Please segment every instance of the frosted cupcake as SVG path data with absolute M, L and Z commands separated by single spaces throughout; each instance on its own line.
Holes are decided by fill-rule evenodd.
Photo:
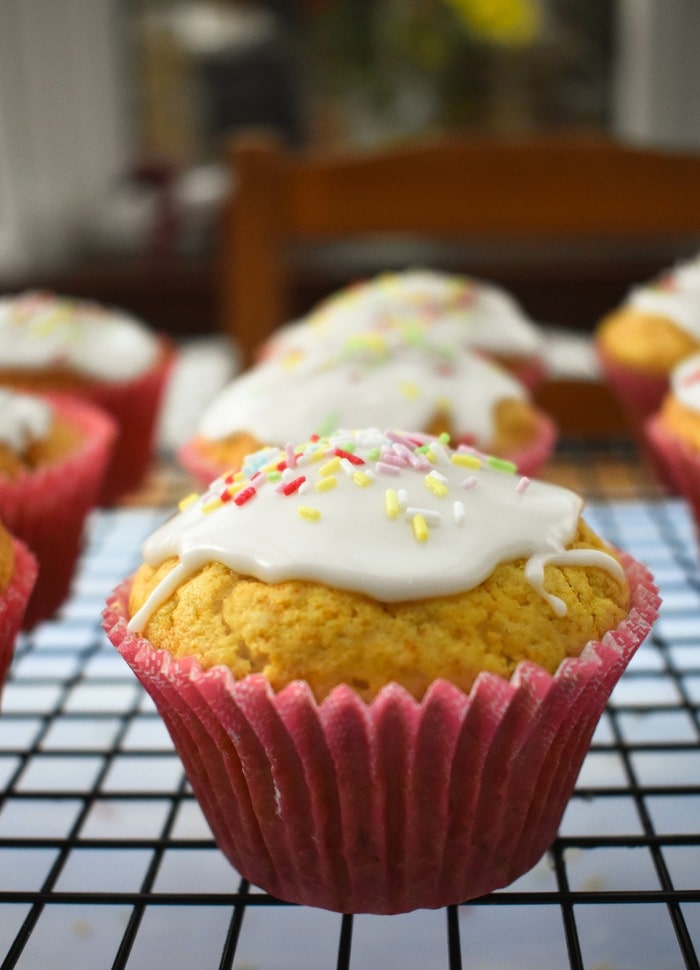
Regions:
M 23 620 L 25 609 L 36 579 L 37 569 L 36 560 L 23 543 L 11 536 L 0 520 L 0 692 L 5 681 L 12 657 L 15 641 Z
M 158 705 L 218 844 L 237 870 L 253 883 L 284 899 L 343 912 L 394 913 L 461 902 L 505 885 L 530 868 L 551 844 L 591 738 L 610 693 L 657 614 L 658 597 L 646 569 L 610 548 L 581 521 L 582 500 L 568 490 L 512 474 L 497 460 L 428 436 L 368 430 L 315 439 L 292 450 L 266 449 L 250 457 L 239 474 L 218 480 L 145 542 L 143 566 L 115 592 L 105 611 L 105 630 Z
M 505 369 L 466 349 L 424 337 L 408 341 L 404 333 L 374 331 L 350 337 L 341 348 L 325 357 L 318 353 L 305 358 L 267 360 L 231 382 L 204 411 L 196 435 L 180 449 L 179 460 L 203 484 L 232 467 L 238 467 L 245 455 L 266 443 L 282 446 L 313 431 L 323 435 L 339 427 L 364 427 L 378 424 L 394 427 L 409 427 L 435 434 L 446 433 L 458 441 L 475 445 L 515 464 L 524 474 L 535 474 L 553 451 L 557 432 L 551 419 L 531 403 L 527 389 Z
M 686 359 L 672 371 L 670 387 L 658 411 L 646 420 L 645 432 L 656 459 L 662 478 L 671 489 L 683 495 L 689 503 L 697 523 L 700 524 L 700 352 Z
M 32 390 L 56 390 L 78 395 L 97 405 L 113 416 L 119 431 L 110 472 L 105 478 L 100 500 L 109 503 L 142 484 L 152 459 L 159 409 L 173 359 L 173 350 L 168 340 L 124 312 L 89 302 L 40 292 L 0 298 L 0 385 L 10 385 Z
M 615 389 L 634 427 L 638 428 L 659 406 L 668 389 L 671 372 L 683 359 L 700 349 L 700 255 L 666 272 L 648 283 L 634 287 L 620 306 L 601 321 L 596 331 L 596 345 L 603 371 Z
M 324 301 L 304 318 L 278 330 L 265 345 L 262 352 L 264 358 L 277 356 L 327 354 L 328 347 L 342 345 L 350 338 L 369 331 L 400 334 L 409 341 L 427 339 L 481 352 L 513 372 L 519 380 L 532 390 L 546 374 L 542 333 L 510 294 L 500 287 L 465 276 L 424 269 L 415 269 L 402 272 L 387 272 L 344 288 Z
M 67 596 L 76 561 L 81 548 L 84 525 L 88 512 L 96 505 L 111 456 L 116 430 L 113 420 L 93 405 L 68 395 L 54 394 L 36 395 L 0 388 L 0 518 L 11 532 L 31 549 L 39 562 L 39 574 L 25 614 L 24 625 L 29 627 L 53 614 Z

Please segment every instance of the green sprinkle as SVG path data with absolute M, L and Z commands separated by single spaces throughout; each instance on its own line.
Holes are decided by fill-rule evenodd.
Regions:
M 488 456 L 486 459 L 486 464 L 493 469 L 511 474 L 517 471 L 517 467 L 513 462 L 493 456 Z
M 444 445 L 449 445 L 450 439 L 450 435 L 446 432 L 442 432 L 438 438 L 438 442 Z
M 268 481 L 273 482 L 279 481 L 282 477 L 281 472 L 277 471 L 272 471 L 267 474 Z
M 368 457 L 371 461 L 375 461 L 379 459 L 381 455 L 381 451 L 380 448 L 376 447 L 371 449 L 368 453 Z

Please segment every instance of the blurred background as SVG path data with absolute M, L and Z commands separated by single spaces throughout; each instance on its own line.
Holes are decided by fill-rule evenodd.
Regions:
M 700 4 L 693 0 L 167 0 L 4 0 L 0 7 L 0 291 L 42 285 L 119 304 L 176 334 L 216 330 L 215 248 L 218 221 L 225 198 L 235 191 L 235 174 L 223 162 L 222 147 L 230 133 L 254 125 L 274 128 L 290 146 L 362 150 L 434 132 L 454 131 L 522 139 L 537 133 L 592 132 L 628 142 L 691 151 L 700 149 Z M 627 264 L 616 285 L 621 293 L 632 275 L 653 267 Z M 654 253 L 650 260 L 660 264 L 672 254 Z

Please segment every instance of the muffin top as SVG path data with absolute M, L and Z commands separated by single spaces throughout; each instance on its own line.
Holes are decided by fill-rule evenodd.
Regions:
M 81 432 L 57 414 L 52 404 L 45 398 L 0 387 L 0 476 L 13 479 L 22 473 L 59 460 L 76 448 L 82 437 Z
M 51 370 L 73 372 L 85 379 L 104 381 L 120 381 L 132 379 L 147 371 L 157 360 L 159 353 L 158 339 L 143 323 L 121 311 L 107 308 L 91 302 L 66 298 L 43 292 L 30 292 L 0 299 L 0 371 L 23 373 Z
M 304 318 L 280 329 L 265 346 L 265 353 L 277 356 L 291 351 L 305 354 L 312 353 L 320 346 L 344 341 L 349 337 L 373 329 L 385 334 L 402 333 L 407 338 L 418 338 L 426 331 L 436 340 L 444 340 L 454 345 L 470 347 L 491 354 L 513 357 L 537 354 L 541 349 L 541 336 L 538 329 L 510 294 L 501 288 L 469 277 L 422 269 L 400 272 L 388 272 L 352 285 L 329 297 Z
M 531 660 L 553 673 L 565 657 L 578 655 L 586 643 L 618 625 L 628 610 L 629 589 L 618 557 L 581 521 L 582 499 L 567 489 L 523 478 L 507 463 L 430 436 L 367 429 L 312 439 L 300 447 L 263 450 L 249 457 L 242 469 L 216 480 L 204 495 L 193 497 L 143 545 L 144 561 L 130 583 L 129 628 L 177 658 L 195 657 L 204 668 L 224 665 L 238 678 L 261 672 L 276 691 L 296 680 L 305 680 L 319 701 L 343 683 L 370 701 L 387 682 L 398 682 L 419 699 L 434 679 L 444 678 L 468 692 L 482 670 L 508 678 L 521 660 Z
M 438 422 L 458 435 L 469 435 L 482 446 L 494 440 L 495 406 L 503 400 L 526 401 L 528 391 L 504 369 L 466 349 L 424 335 L 408 340 L 406 333 L 374 330 L 356 334 L 326 356 L 318 353 L 302 358 L 294 356 L 265 361 L 230 383 L 205 410 L 197 431 L 206 440 L 217 441 L 236 431 L 246 431 L 260 441 L 278 444 L 301 440 L 310 430 L 323 435 L 342 427 L 364 427 L 375 424 L 429 430 Z

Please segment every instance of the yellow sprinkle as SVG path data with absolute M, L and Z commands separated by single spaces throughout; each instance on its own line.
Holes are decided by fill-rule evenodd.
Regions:
M 198 493 L 191 493 L 180 501 L 178 505 L 179 510 L 183 511 L 197 501 L 199 497 Z
M 426 458 L 429 462 L 433 464 L 436 463 L 437 459 L 434 453 L 429 449 L 424 453 Z
M 395 519 L 398 517 L 400 509 L 396 490 L 390 488 L 385 491 L 385 508 L 388 519 Z
M 358 485 L 362 487 L 366 487 L 370 485 L 373 480 L 371 476 L 362 471 L 357 470 L 353 475 L 353 481 Z
M 245 476 L 242 470 L 238 470 L 233 476 L 233 481 L 236 482 L 240 482 L 244 480 Z
M 336 455 L 319 468 L 319 475 L 322 476 L 332 475 L 337 471 L 340 466 L 340 457 Z
M 321 518 L 321 514 L 319 510 L 313 507 L 307 506 L 299 506 L 298 511 L 299 516 L 309 521 L 316 521 Z
M 328 491 L 336 487 L 338 482 L 337 477 L 330 475 L 319 479 L 315 484 L 315 488 L 317 492 L 323 492 Z
M 424 481 L 426 485 L 432 493 L 438 497 L 444 497 L 448 491 L 448 486 L 438 479 L 431 473 L 425 476 Z
M 223 503 L 220 498 L 216 497 L 204 505 L 202 507 L 202 512 L 206 514 L 213 511 L 217 508 L 221 506 Z
M 400 388 L 405 397 L 409 399 L 414 400 L 421 396 L 421 389 L 415 382 L 403 381 L 400 384 Z
M 482 466 L 482 462 L 477 456 L 466 453 L 458 452 L 452 454 L 451 459 L 452 463 L 463 467 L 477 469 Z
M 427 524 L 424 516 L 420 514 L 413 515 L 412 523 L 415 537 L 419 542 L 423 542 L 427 540 L 429 533 Z

